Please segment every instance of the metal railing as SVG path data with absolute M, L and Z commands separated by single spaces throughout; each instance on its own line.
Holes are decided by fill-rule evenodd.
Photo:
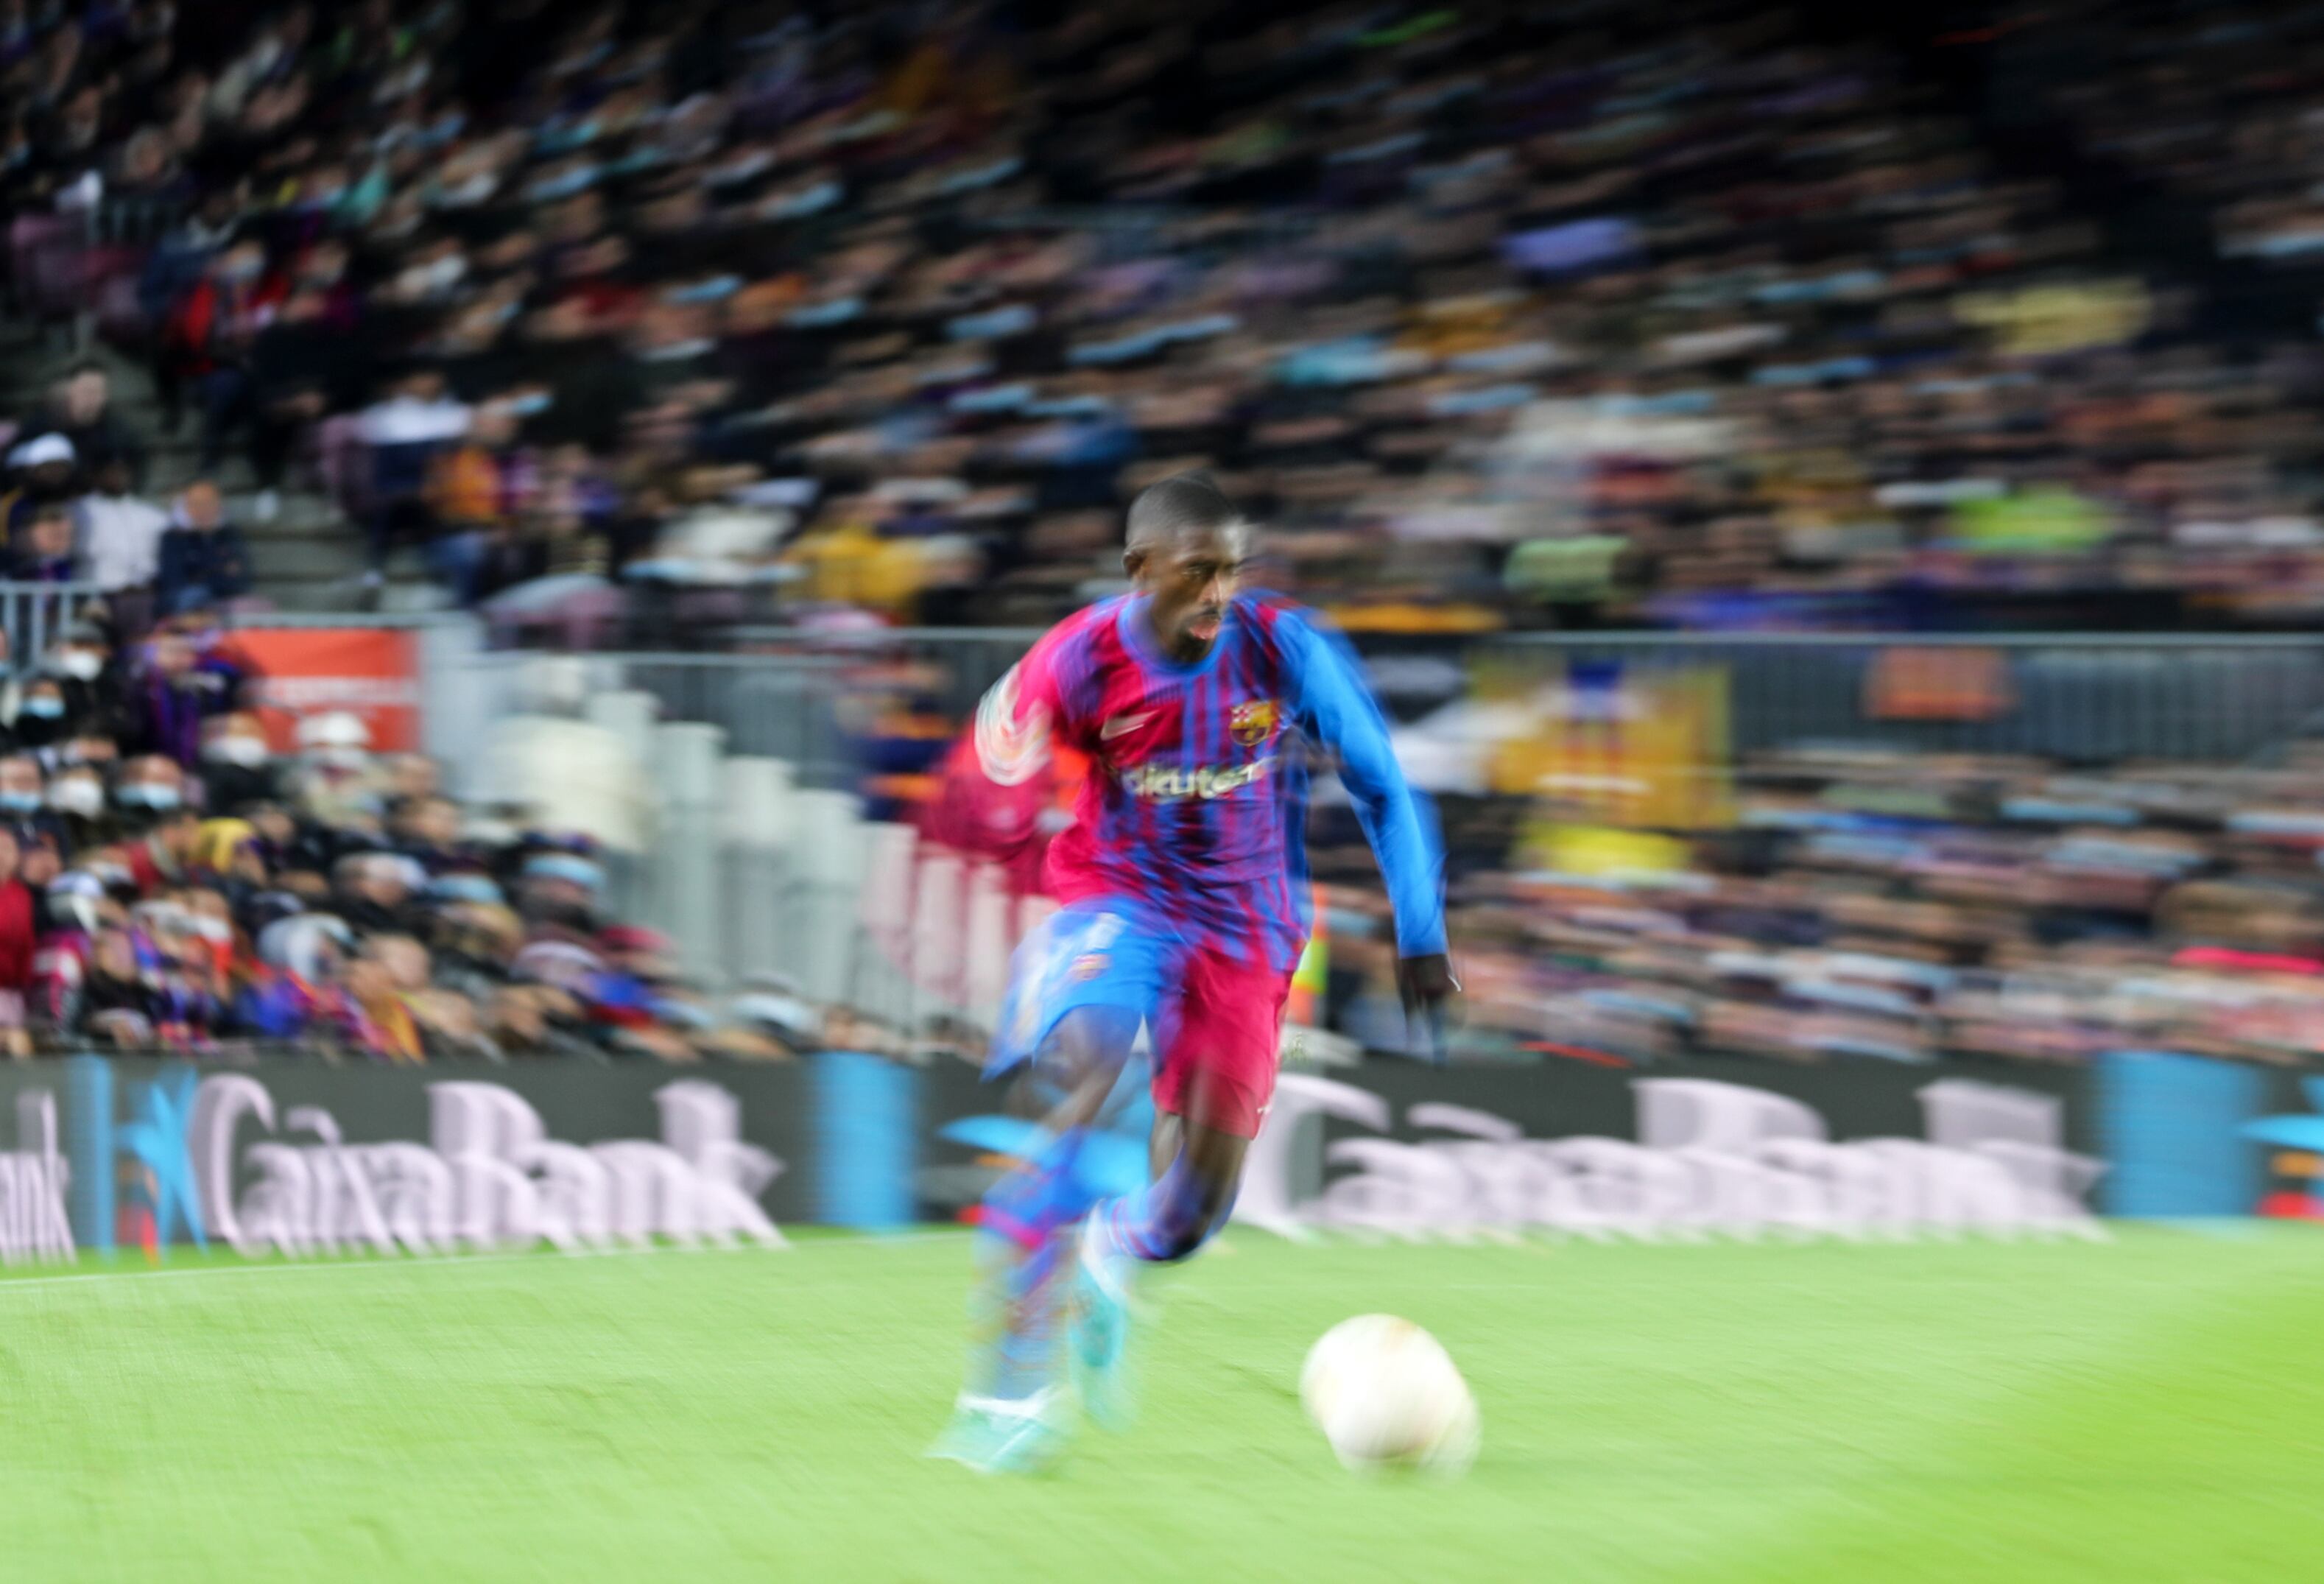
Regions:
M 183 197 L 107 193 L 88 215 L 89 238 L 94 244 L 110 246 L 152 247 L 191 209 L 190 202 Z
M 2144 759 L 2233 763 L 2300 735 L 2324 709 L 2324 636 L 2223 634 L 1747 634 L 1622 633 L 1507 637 L 1483 640 L 1471 651 L 1534 663 L 1717 667 L 1727 677 L 1731 745 L 1744 753 L 1830 741 L 1933 752 L 2029 754 L 2094 764 Z M 1884 672 L 1904 658 L 1976 663 L 1975 697 L 1910 700 L 1883 687 Z
M 2029 754 L 2090 764 L 2148 759 L 2232 763 L 2277 748 L 2311 730 L 2324 734 L 2324 635 L 2049 634 L 1711 634 L 1615 632 L 1499 635 L 1466 639 L 1361 639 L 1394 713 L 1408 718 L 1459 693 L 1461 678 L 1520 686 L 1564 675 L 1613 677 L 1627 671 L 1712 668 L 1726 680 L 1729 742 L 1738 754 L 1831 742 L 1934 752 Z M 796 761 L 817 785 L 845 773 L 850 699 L 874 686 L 914 697 L 958 719 L 1038 635 L 1037 630 L 901 630 L 844 640 L 793 636 L 752 653 L 621 655 L 630 684 L 655 694 L 668 718 L 710 722 L 727 730 L 731 751 L 775 755 Z M 1894 686 L 1895 668 L 1934 658 L 1938 672 L 1958 661 L 1978 679 L 1974 697 L 1908 697 Z M 1436 689 L 1407 687 L 1398 660 L 1429 660 Z
M 92 583 L 32 583 L 0 581 L 0 632 L 5 632 L 10 660 L 19 668 L 36 665 L 56 637 L 105 594 Z

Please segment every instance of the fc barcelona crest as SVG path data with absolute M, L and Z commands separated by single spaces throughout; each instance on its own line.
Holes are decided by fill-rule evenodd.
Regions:
M 1231 707 L 1229 719 L 1230 733 L 1235 742 L 1243 747 L 1256 746 L 1272 737 L 1277 729 L 1279 722 L 1278 705 L 1272 698 L 1240 702 Z

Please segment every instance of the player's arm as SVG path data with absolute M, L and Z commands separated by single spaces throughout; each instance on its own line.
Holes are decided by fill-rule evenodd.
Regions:
M 1013 859 L 1035 836 L 1055 778 L 1055 751 L 1059 744 L 1080 747 L 1094 682 L 1077 626 L 1070 624 L 1053 630 L 986 692 L 966 732 L 949 755 L 922 825 L 926 835 L 947 846 L 989 858 Z
M 1053 629 L 990 688 L 979 704 L 971 737 L 978 767 L 984 777 L 998 786 L 1019 786 L 1048 772 L 1056 744 L 1077 744 L 1084 664 L 1077 627 Z
M 1394 911 L 1399 959 L 1399 987 L 1408 1005 L 1432 1009 L 1456 988 L 1447 961 L 1442 853 L 1431 812 L 1407 783 L 1393 754 L 1387 725 L 1347 647 L 1288 612 L 1277 620 L 1293 689 L 1293 714 L 1312 739 L 1333 751 L 1365 833 L 1379 863 Z

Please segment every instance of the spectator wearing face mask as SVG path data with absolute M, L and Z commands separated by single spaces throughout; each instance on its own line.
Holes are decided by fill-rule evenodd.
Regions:
M 15 745 L 36 751 L 51 750 L 72 734 L 63 687 L 52 677 L 36 677 L 24 683 L 17 694 L 10 728 Z
M 80 854 L 104 845 L 117 837 L 119 826 L 109 815 L 105 784 L 96 767 L 79 764 L 60 769 L 48 784 L 45 806 L 63 829 L 69 852 Z
M 20 751 L 0 759 L 0 815 L 11 820 L 24 818 L 45 808 L 45 778 L 36 756 Z
M 125 818 L 134 819 L 144 814 L 156 816 L 171 814 L 186 806 L 184 773 L 177 763 L 164 755 L 150 754 L 133 759 L 124 766 L 114 792 L 113 802 Z
M 272 751 L 258 717 L 244 711 L 214 719 L 207 731 L 200 777 L 205 789 L 205 807 L 215 813 L 234 812 L 253 804 L 274 802 L 281 795 Z
M 121 729 L 122 691 L 119 676 L 111 664 L 113 649 L 103 628 L 84 621 L 69 628 L 49 655 L 42 669 L 58 679 L 66 707 L 63 717 L 78 727 L 108 733 Z
M 158 551 L 156 609 L 162 617 L 176 616 L 244 596 L 251 588 L 250 557 L 240 529 L 226 519 L 223 498 L 214 483 L 201 479 L 188 487 L 174 507 L 170 529 L 161 536 Z
M 128 741 L 142 751 L 164 755 L 189 770 L 199 764 L 206 721 L 240 707 L 244 675 L 234 656 L 220 649 L 203 650 L 187 632 L 163 631 L 148 646 L 140 680 L 138 722 Z
M 300 761 L 290 778 L 290 793 L 300 815 L 320 824 L 336 828 L 357 828 L 376 823 L 379 799 L 371 777 L 370 732 L 360 717 L 347 712 L 331 712 L 303 722 L 299 730 Z
M 27 848 L 45 843 L 53 843 L 61 854 L 70 851 L 69 835 L 62 818 L 47 806 L 44 779 L 39 761 L 32 754 L 20 752 L 0 759 L 0 824 L 14 832 L 21 845 Z

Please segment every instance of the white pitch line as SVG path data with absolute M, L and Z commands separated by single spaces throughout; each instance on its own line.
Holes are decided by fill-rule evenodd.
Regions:
M 659 1246 L 588 1250 L 561 1256 L 549 1250 L 347 1258 L 294 1259 L 287 1257 L 254 1258 L 243 1262 L 0 1277 L 0 1297 L 14 1290 L 91 1283 L 128 1283 L 267 1272 L 381 1269 L 455 1268 L 523 1261 L 730 1253 L 795 1253 L 816 1248 L 881 1247 L 954 1240 L 965 1237 L 965 1230 L 933 1229 L 920 1231 L 793 1242 L 772 1248 L 744 1244 L 701 1247 Z

